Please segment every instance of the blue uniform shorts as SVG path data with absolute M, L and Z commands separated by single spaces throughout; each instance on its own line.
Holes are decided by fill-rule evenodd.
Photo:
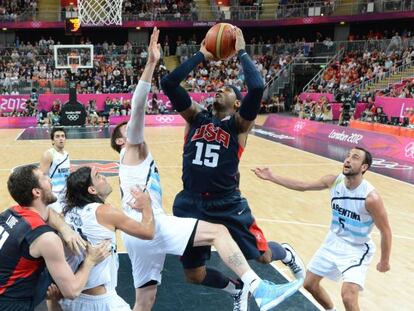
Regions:
M 268 249 L 267 242 L 262 231 L 257 225 L 249 207 L 246 199 L 242 197 L 239 191 L 233 191 L 229 193 L 221 195 L 203 194 L 197 194 L 182 190 L 176 197 L 173 206 L 173 214 L 178 217 L 191 217 L 205 221 L 224 225 L 229 231 L 231 235 L 236 242 L 247 259 L 255 259 Z M 211 246 L 204 246 L 200 247 L 187 247 L 182 257 L 182 261 L 184 268 L 189 269 L 199 267 L 205 265 L 205 261 L 210 259 L 211 251 Z

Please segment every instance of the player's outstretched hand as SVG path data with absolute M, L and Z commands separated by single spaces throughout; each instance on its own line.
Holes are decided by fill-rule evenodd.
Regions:
M 159 61 L 161 53 L 160 50 L 161 48 L 159 42 L 158 44 L 159 33 L 160 31 L 156 28 L 158 27 L 154 27 L 153 31 L 151 35 L 150 42 L 148 48 L 148 63 L 156 63 Z
M 264 168 L 258 168 L 252 169 L 252 170 L 256 175 L 257 176 L 262 179 L 267 180 L 271 180 L 273 175 L 273 173 L 271 169 L 266 167 Z
M 236 35 L 236 40 L 235 47 L 236 53 L 240 51 L 241 50 L 245 50 L 246 46 L 245 40 L 241 29 L 237 27 L 235 27 Z
M 200 47 L 200 51 L 204 56 L 205 60 L 214 60 L 215 58 L 213 54 L 206 49 L 205 38 L 201 43 Z
M 134 199 L 132 203 L 128 203 L 131 207 L 132 208 L 141 212 L 145 209 L 151 209 L 151 200 L 148 192 L 145 188 L 141 189 L 141 188 L 137 186 L 138 187 L 134 187 L 131 189 L 131 193 Z

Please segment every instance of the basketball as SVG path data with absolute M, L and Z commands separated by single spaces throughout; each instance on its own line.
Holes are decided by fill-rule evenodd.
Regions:
M 218 59 L 225 59 L 231 56 L 235 53 L 235 46 L 236 38 L 235 29 L 233 25 L 226 23 L 219 23 L 211 27 L 208 32 L 205 39 L 206 49 L 214 55 Z

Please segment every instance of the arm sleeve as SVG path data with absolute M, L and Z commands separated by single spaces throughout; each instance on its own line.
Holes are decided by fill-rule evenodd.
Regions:
M 127 142 L 131 144 L 140 144 L 144 142 L 144 134 L 145 114 L 145 110 L 146 100 L 149 92 L 151 88 L 151 84 L 147 82 L 140 80 L 135 90 L 132 98 L 131 109 L 131 116 L 126 129 Z
M 181 112 L 185 110 L 191 106 L 191 99 L 187 92 L 180 85 L 181 81 L 185 79 L 192 70 L 200 63 L 204 60 L 204 56 L 201 52 L 197 52 L 197 53 L 183 63 L 179 66 L 172 72 L 163 78 L 161 82 L 161 85 L 164 92 L 169 98 L 174 108 L 177 112 Z
M 264 90 L 264 83 L 260 73 L 257 69 L 249 56 L 245 50 L 239 50 L 238 57 L 242 66 L 248 90 L 247 95 L 243 98 L 241 106 L 239 112 L 242 118 L 249 121 L 253 121 L 256 117 L 259 112 L 262 98 Z

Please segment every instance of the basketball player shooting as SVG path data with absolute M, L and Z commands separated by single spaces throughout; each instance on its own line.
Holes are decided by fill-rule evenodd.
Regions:
M 262 311 L 276 305 L 294 293 L 303 283 L 305 267 L 291 246 L 274 242 L 267 242 L 261 230 L 257 225 L 246 200 L 241 195 L 239 188 L 239 160 L 246 145 L 248 134 L 259 111 L 264 88 L 263 79 L 245 50 L 245 42 L 242 31 L 235 27 L 235 51 L 241 64 L 248 89 L 247 95 L 243 98 L 239 90 L 230 84 L 217 91 L 212 113 L 191 102 L 190 95 L 179 85 L 201 62 L 216 59 L 218 54 L 213 55 L 206 47 L 206 40 L 203 41 L 199 52 L 179 66 L 162 80 L 162 88 L 175 108 L 187 122 L 183 158 L 183 173 L 182 177 L 184 189 L 176 196 L 173 208 L 174 215 L 181 217 L 193 217 L 209 222 L 222 224 L 227 228 L 247 259 L 255 259 L 262 263 L 269 263 L 275 260 L 280 260 L 291 269 L 297 280 L 287 285 L 288 289 L 281 290 L 278 302 L 268 303 L 255 299 Z M 206 268 L 205 263 L 210 257 L 211 247 L 188 248 L 183 256 L 182 261 L 187 279 L 193 283 L 221 289 L 231 294 L 234 299 L 234 310 L 248 310 L 248 291 L 240 280 L 234 281 L 212 268 Z M 241 288 L 241 293 L 235 294 L 237 288 Z M 268 291 L 278 292 L 277 287 Z M 219 37 L 215 42 L 223 42 Z

